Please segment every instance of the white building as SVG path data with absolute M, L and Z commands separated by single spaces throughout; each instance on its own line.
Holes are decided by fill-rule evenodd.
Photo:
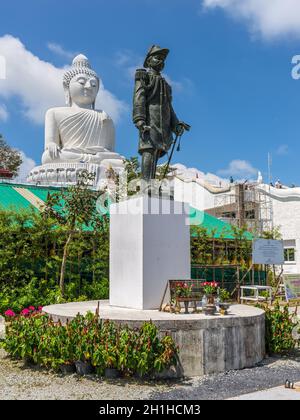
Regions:
M 277 188 L 264 184 L 260 175 L 258 181 L 250 184 L 245 187 L 242 205 L 237 198 L 239 194 L 239 184 L 230 184 L 223 181 L 212 175 L 208 177 L 201 172 L 194 169 L 184 169 L 183 165 L 175 165 L 179 167 L 174 178 L 174 196 L 175 200 L 187 202 L 193 207 L 207 212 L 223 220 L 233 223 L 237 221 L 239 212 L 243 213 L 243 221 L 250 225 L 259 221 L 261 224 L 261 228 L 279 227 L 284 242 L 285 256 L 284 273 L 300 274 L 300 188 L 289 188 L 284 186 Z
M 284 269 L 285 273 L 300 274 L 300 188 L 284 188 L 280 189 L 268 186 L 268 185 L 261 184 L 256 187 L 271 198 L 273 214 L 273 220 L 274 226 L 279 226 L 282 237 L 284 241 L 285 255 L 285 262 Z

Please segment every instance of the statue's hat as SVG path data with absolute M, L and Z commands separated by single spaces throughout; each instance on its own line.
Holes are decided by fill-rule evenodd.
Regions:
M 157 45 L 152 45 L 149 50 L 145 59 L 144 63 L 144 67 L 146 68 L 148 67 L 147 62 L 148 58 L 153 55 L 158 54 L 158 53 L 162 55 L 166 58 L 169 53 L 169 49 L 163 48 Z

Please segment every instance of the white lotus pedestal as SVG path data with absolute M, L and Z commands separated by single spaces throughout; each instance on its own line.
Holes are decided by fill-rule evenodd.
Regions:
M 151 198 L 145 195 L 115 204 L 110 206 L 110 305 L 121 307 L 146 310 L 159 308 L 168 279 L 190 279 L 190 242 L 189 209 L 188 205 L 184 203 L 171 201 L 167 199 Z

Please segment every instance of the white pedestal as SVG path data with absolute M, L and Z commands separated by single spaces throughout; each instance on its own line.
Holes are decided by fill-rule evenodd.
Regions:
M 158 309 L 160 305 L 168 279 L 190 279 L 190 242 L 189 209 L 188 204 L 163 199 L 141 196 L 126 201 L 111 205 L 110 210 L 110 305 L 136 309 Z

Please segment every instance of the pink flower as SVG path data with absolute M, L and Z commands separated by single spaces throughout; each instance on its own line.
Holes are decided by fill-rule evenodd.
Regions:
M 39 305 L 38 310 L 40 313 L 43 309 L 43 307 L 41 306 L 40 307 Z
M 29 306 L 28 309 L 30 311 L 35 311 L 35 307 L 33 306 Z
M 14 317 L 16 314 L 10 309 L 9 309 L 3 314 L 7 317 Z
M 27 316 L 30 312 L 30 310 L 26 308 L 21 311 L 21 315 Z

